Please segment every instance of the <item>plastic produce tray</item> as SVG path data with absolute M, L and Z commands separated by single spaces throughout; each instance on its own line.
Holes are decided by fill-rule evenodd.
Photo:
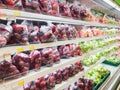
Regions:
M 116 66 L 116 67 L 120 64 L 120 60 L 119 62 L 113 62 L 105 60 L 106 61 L 103 61 L 104 64 L 113 65 L 111 66 Z
M 105 80 L 109 77 L 110 73 L 110 70 L 109 73 L 103 77 L 103 78 L 99 83 L 95 83 L 94 86 L 93 90 L 97 90 L 102 84 L 102 82 L 103 84 Z

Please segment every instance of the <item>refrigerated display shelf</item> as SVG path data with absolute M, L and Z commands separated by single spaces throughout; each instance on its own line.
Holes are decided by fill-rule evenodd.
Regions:
M 62 90 L 66 88 L 68 88 L 66 87 L 79 79 L 79 78 L 85 75 L 86 75 L 87 72 L 99 64 L 101 64 L 105 59 L 105 57 L 102 58 L 102 59 L 98 61 L 93 65 L 92 65 L 89 67 L 84 66 L 85 71 L 84 69 L 84 71 L 79 73 L 73 77 L 67 80 L 68 81 L 61 82 L 63 83 L 59 85 L 59 84 L 55 86 L 55 88 L 51 90 Z
M 103 57 L 98 61 L 94 64 L 89 67 L 84 66 L 84 71 L 83 71 L 79 73 L 73 77 L 67 80 L 68 81 L 63 81 L 62 84 L 59 84 L 55 86 L 56 87 L 51 90 L 62 90 L 66 88 L 68 88 L 66 87 L 79 79 L 79 78 L 85 75 L 86 75 L 87 72 L 99 64 L 101 64 L 105 59 L 106 58 L 110 56 L 112 54 L 110 53 L 107 57 Z M 103 51 L 102 49 L 101 51 Z M 108 48 L 109 48 L 109 47 L 108 46 Z M 103 49 L 104 49 L 104 48 L 103 47 Z M 109 77 L 109 76 L 108 75 L 108 77 Z
M 96 22 L 86 21 L 77 20 L 69 18 L 59 17 L 58 17 L 47 15 L 40 14 L 28 12 L 16 10 L 1 9 L 0 8 L 0 12 L 2 12 L 7 15 L 10 16 L 15 16 L 17 20 L 18 19 L 22 19 L 33 20 L 39 21 L 54 22 L 65 23 L 69 24 L 84 25 L 98 26 L 109 27 L 118 27 L 120 26 L 112 25 L 104 24 Z
M 111 72 L 111 74 L 109 78 L 102 84 L 98 90 L 115 90 L 117 84 L 116 83 L 120 81 L 120 64 L 118 67 L 112 66 L 105 64 L 101 64 L 105 66 L 105 68 L 109 69 Z
M 55 64 L 51 67 L 42 67 L 39 71 L 35 72 L 37 71 L 32 71 L 25 76 L 22 77 L 18 79 L 10 81 L 5 80 L 2 84 L 1 82 L 0 88 L 1 86 L 2 90 L 14 90 L 14 88 L 18 87 L 19 88 L 20 87 L 19 84 L 21 82 L 27 83 L 33 80 L 35 80 L 40 77 L 48 74 L 53 72 L 54 71 L 59 70 L 57 69 L 61 69 L 61 66 L 63 68 L 67 66 L 68 65 L 72 64 L 83 59 L 84 58 L 89 57 L 87 56 L 92 55 L 98 52 L 104 51 L 102 50 L 104 49 L 105 51 L 106 47 L 107 49 L 111 47 L 111 46 L 115 46 L 120 44 L 118 43 L 113 43 L 115 44 L 108 45 L 102 48 L 101 48 L 94 50 L 82 55 L 82 56 L 75 57 L 68 59 L 62 59 L 60 63 L 59 64 Z M 93 65 L 88 69 L 86 70 L 89 70 L 95 66 L 103 61 L 104 59 L 97 62 L 97 63 Z M 86 71 L 83 72 L 86 73 Z M 56 90 L 58 90 L 57 88 Z
M 60 41 L 48 43 L 32 44 L 26 45 L 23 45 L 19 46 L 21 45 L 17 46 L 12 46 L 4 47 L 0 48 L 0 55 L 1 53 L 0 57 L 0 61 L 4 60 L 3 55 L 7 53 L 7 54 L 11 54 L 17 52 L 18 47 L 19 48 L 23 48 L 23 51 L 26 51 L 31 49 L 28 47 L 33 46 L 35 50 L 36 49 L 39 49 L 49 47 L 51 47 L 63 45 L 75 43 L 78 44 L 78 42 L 87 41 L 98 39 L 111 38 L 113 38 L 117 36 L 118 35 L 112 35 L 110 36 L 106 35 L 106 36 L 92 37 L 84 38 L 80 38 L 72 40 Z
M 51 67 L 41 67 L 40 71 L 30 71 L 27 75 L 15 80 L 11 80 L 11 81 L 6 80 L 0 84 L 0 90 L 22 90 L 22 85 L 38 78 L 45 75 L 50 73 L 56 70 L 66 67 L 66 66 L 74 63 L 81 60 L 82 59 L 88 57 L 88 56 L 96 53 L 103 50 L 115 45 L 115 46 L 119 44 L 117 43 L 103 47 L 105 48 L 100 48 L 89 52 L 84 54 L 81 56 L 73 58 L 67 59 L 62 59 L 60 63 L 59 64 L 55 64 Z M 118 27 L 120 26 L 104 24 L 96 22 L 86 21 L 77 20 L 70 18 L 58 17 L 46 15 L 38 14 L 22 11 L 12 10 L 4 9 L 0 9 L 0 11 L 8 15 L 5 17 L 0 17 L 0 19 L 12 20 L 21 19 L 29 20 L 42 21 L 49 22 L 47 23 L 56 22 L 70 24 L 82 25 L 91 26 L 111 27 L 113 27 L 120 28 Z M 30 50 L 29 47 L 30 46 L 34 46 L 34 49 L 38 49 L 48 47 L 50 47 L 62 45 L 76 43 L 83 41 L 88 41 L 101 38 L 101 39 L 106 38 L 116 37 L 117 35 L 107 36 L 109 35 L 105 36 L 97 37 L 81 38 L 73 40 L 61 41 L 54 42 L 41 44 L 34 44 L 26 45 L 14 46 L 4 47 L 0 49 L 0 61 L 4 60 L 3 55 L 7 53 L 10 54 L 17 52 L 17 48 L 21 47 L 25 50 L 23 51 Z M 62 90 L 62 88 L 64 88 L 68 85 L 72 83 L 74 81 L 78 79 L 78 77 L 85 75 L 87 72 L 88 71 L 94 67 L 102 62 L 103 62 L 104 58 L 103 59 L 99 61 L 93 65 L 89 67 L 85 67 L 85 71 L 80 72 L 79 74 L 75 75 L 75 77 L 71 78 L 67 81 L 62 83 L 61 85 L 57 85 L 53 90 Z M 109 77 L 105 82 L 105 83 L 109 83 L 106 81 L 108 81 L 111 79 L 111 75 L 109 80 Z M 103 87 L 102 85 L 100 88 Z M 100 90 L 102 90 L 101 88 Z
M 115 90 L 115 86 L 118 85 L 115 83 L 120 82 L 120 72 L 119 68 L 120 70 L 120 65 L 116 67 L 117 66 L 112 66 L 107 64 L 101 63 L 101 65 L 102 65 L 111 72 L 110 76 L 106 79 L 98 89 L 99 90 Z M 117 52 L 120 52 L 120 49 L 118 49 Z M 113 54 L 111 53 L 109 56 L 110 56 Z M 106 57 L 106 59 L 107 59 L 107 58 Z
M 103 84 L 99 89 L 100 90 L 108 90 L 106 89 L 111 90 L 116 90 L 116 88 L 118 84 L 120 81 L 120 65 L 116 67 L 117 66 L 113 66 L 106 64 L 102 63 L 105 67 L 111 71 L 111 75 L 110 76 Z M 117 52 L 120 52 L 120 50 L 117 50 Z
M 111 72 L 109 70 L 109 73 L 105 75 L 99 83 L 95 84 L 94 88 L 93 89 L 93 90 L 97 90 L 102 84 L 102 82 L 103 84 L 105 80 L 106 82 L 106 79 L 110 76 Z
M 117 88 L 117 90 L 120 90 L 120 83 Z
M 100 86 L 98 90 L 108 90 L 106 89 L 111 90 L 115 90 L 115 88 L 117 84 L 116 83 L 120 82 L 120 73 L 119 75 L 120 69 L 120 65 L 116 67 L 116 66 L 109 65 L 107 64 L 101 63 L 104 67 L 108 69 L 111 73 L 109 77 L 109 78 L 106 79 L 104 83 Z M 117 52 L 120 52 L 120 49 L 118 49 Z M 112 55 L 111 53 L 110 56 Z

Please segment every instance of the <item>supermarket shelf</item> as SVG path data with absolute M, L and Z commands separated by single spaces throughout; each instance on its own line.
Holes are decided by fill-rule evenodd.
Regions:
M 66 81 L 64 81 L 60 84 L 56 85 L 55 88 L 51 89 L 54 90 L 63 90 L 64 89 L 69 85 L 75 81 L 76 81 L 81 77 L 84 75 L 84 71 L 80 72 L 76 75 L 75 76 L 70 78 Z
M 93 65 L 92 65 L 89 67 L 84 66 L 84 71 L 79 73 L 73 77 L 69 79 L 66 81 L 62 82 L 62 84 L 60 84 L 56 85 L 54 89 L 51 90 L 62 90 L 66 88 L 68 88 L 66 87 L 79 79 L 79 78 L 87 74 L 87 72 L 99 64 L 100 64 L 106 59 L 104 58 L 110 57 L 108 56 L 112 54 L 110 53 L 107 57 L 103 57 L 102 59 L 98 61 Z M 102 51 L 106 48 L 105 47 L 101 50 L 98 51 Z M 109 49 L 109 46 L 108 47 Z M 101 90 L 102 90 L 102 89 L 101 88 Z M 106 88 L 106 90 L 107 90 L 107 89 Z
M 111 25 L 103 24 L 95 22 L 90 22 L 86 21 L 76 20 L 69 18 L 58 17 L 46 15 L 38 14 L 27 12 L 15 10 L 1 9 L 0 8 L 1 13 L 2 11 L 3 13 L 8 15 L 9 17 L 9 15 L 12 16 L 16 16 L 16 19 L 22 19 L 33 20 L 40 21 L 44 21 L 49 22 L 47 21 L 54 22 L 65 23 L 69 24 L 84 25 L 98 26 L 102 26 L 106 27 L 104 26 L 109 27 L 117 27 L 119 26 Z
M 101 63 L 103 66 L 109 70 L 110 70 L 111 74 L 110 75 L 98 89 L 99 90 L 117 90 L 115 89 L 117 84 L 116 83 L 120 82 L 120 65 L 117 67 L 110 65 L 102 63 Z M 120 49 L 118 49 L 117 52 L 120 52 Z M 111 55 L 112 54 L 108 55 L 111 56 Z
M 15 20 L 17 19 L 13 16 L 0 16 L 0 19 L 3 20 Z
M 110 38 L 114 37 L 113 38 L 117 36 L 115 35 L 107 36 L 109 35 L 105 36 L 93 37 L 84 38 L 80 38 L 72 40 L 60 41 L 48 43 L 32 44 L 26 45 L 16 46 L 4 47 L 0 48 L 0 61 L 4 60 L 3 59 L 3 55 L 7 53 L 10 54 L 17 52 L 17 49 L 21 47 L 21 49 L 22 47 L 24 51 L 30 50 L 29 47 L 32 46 L 34 47 L 34 49 L 46 48 L 47 47 L 52 47 L 56 46 L 69 44 L 76 43 L 83 41 L 88 41 L 98 39 Z
M 120 90 L 120 83 L 117 88 L 117 90 Z
M 99 64 L 100 64 L 104 61 L 106 57 L 103 57 L 102 59 L 98 61 L 93 65 L 92 65 L 89 67 L 84 66 L 85 71 L 84 69 L 84 71 L 79 73 L 73 77 L 67 80 L 68 81 L 61 82 L 63 83 L 59 85 L 59 84 L 55 86 L 55 88 L 51 90 L 62 90 L 66 88 L 68 88 L 66 87 L 79 79 L 79 78 L 87 74 L 87 72 Z M 109 48 L 109 47 L 108 46 L 108 48 Z M 102 51 L 102 50 L 101 49 L 101 51 Z M 108 57 L 109 57 L 109 56 L 108 55 Z
M 107 78 L 105 82 L 102 84 L 98 90 L 115 90 L 116 88 L 117 83 L 120 82 L 120 65 L 117 67 L 116 67 L 109 65 L 103 64 L 105 67 L 111 71 L 111 73 L 109 77 L 110 78 Z
M 75 76 L 69 79 L 67 81 L 62 82 L 62 84 L 59 85 L 59 84 L 55 86 L 55 88 L 51 90 L 62 90 L 65 89 L 69 85 L 75 81 L 77 81 L 80 77 L 84 76 L 90 70 L 94 67 L 103 62 L 105 59 L 104 57 L 101 60 L 98 61 L 94 65 L 91 65 L 90 67 L 86 67 L 85 65 L 84 68 L 85 70 L 83 72 L 78 73 L 77 75 L 75 75 Z M 104 48 L 99 50 L 99 52 L 104 50 L 103 49 L 105 49 L 107 47 L 108 49 L 110 46 L 106 46 L 106 47 L 104 47 Z M 95 51 L 94 53 L 96 53 Z M 92 54 L 89 54 L 92 55 Z M 97 52 L 98 52 L 98 51 Z M 89 56 L 89 55 L 88 55 Z
M 100 49 L 98 49 L 91 51 L 88 53 L 82 55 L 82 56 L 70 58 L 71 59 L 62 59 L 60 63 L 59 64 L 55 64 L 51 67 L 43 67 L 38 71 L 37 72 L 33 71 L 32 71 L 25 76 L 15 80 L 9 81 L 4 81 L 0 86 L 0 87 L 4 89 L 1 90 L 14 90 L 14 88 L 18 87 L 19 88 L 20 87 L 19 84 L 21 82 L 27 83 L 40 77 L 46 75 L 59 69 L 66 67 L 66 66 L 74 63 L 81 60 L 82 59 L 88 56 L 89 55 L 96 54 L 94 53 L 100 52 L 104 49 L 109 48 L 109 47 L 118 45 L 118 43 L 113 44 L 109 45 L 108 45 Z M 98 64 L 98 63 L 102 63 L 101 62 L 97 62 L 94 66 Z M 91 68 L 93 67 L 92 65 Z M 55 89 L 58 90 L 60 89 Z
M 67 59 L 60 60 L 62 61 L 58 64 L 53 65 L 52 67 L 48 67 L 44 68 L 44 67 L 39 70 L 41 71 L 36 72 L 32 71 L 34 72 L 31 72 L 27 75 L 21 78 L 11 81 L 7 83 L 8 82 L 6 82 L 2 85 L 4 86 L 4 84 L 8 87 L 6 88 L 9 88 L 9 90 L 12 90 L 10 89 L 12 85 L 15 85 L 13 86 L 18 87 L 18 82 L 23 81 L 25 81 L 25 83 L 29 82 L 36 79 L 40 77 L 48 74 L 56 70 L 61 69 L 62 66 L 63 68 L 67 66 L 68 65 L 72 64 L 78 61 L 79 61 L 87 56 L 87 54 L 85 54 L 83 55 L 79 57 L 78 57 Z M 3 90 L 5 90 L 4 88 Z
M 107 70 L 110 70 L 111 74 L 110 75 L 100 87 L 98 90 L 107 90 L 105 89 L 112 90 L 116 90 L 116 88 L 118 84 L 120 81 L 120 65 L 116 67 L 114 66 L 102 63 L 103 66 L 104 64 L 105 68 L 109 69 Z M 119 50 L 116 51 L 120 52 L 120 48 Z

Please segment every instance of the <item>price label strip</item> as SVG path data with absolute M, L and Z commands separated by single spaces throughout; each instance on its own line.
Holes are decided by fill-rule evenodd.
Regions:
M 21 15 L 20 11 L 15 11 L 13 12 L 14 16 L 21 16 Z
M 23 47 L 18 47 L 17 50 L 17 52 L 21 52 L 24 51 Z
M 25 82 L 26 81 L 22 80 L 18 82 L 18 86 L 23 86 Z
M 34 48 L 35 50 L 34 45 L 30 45 L 29 48 L 29 50 L 34 50 Z

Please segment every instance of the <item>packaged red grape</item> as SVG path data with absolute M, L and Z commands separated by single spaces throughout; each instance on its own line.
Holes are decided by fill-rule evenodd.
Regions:
M 68 73 L 69 75 L 67 76 L 71 77 L 75 75 L 76 74 L 75 69 L 75 65 L 71 64 L 72 65 L 68 66 Z
M 40 6 L 42 13 L 46 14 L 48 10 L 48 8 L 51 8 L 50 0 L 39 0 Z M 48 7 L 48 5 L 49 5 L 49 6 Z
M 75 68 L 75 72 L 78 73 L 80 71 L 84 70 L 84 69 L 81 62 L 79 61 L 74 64 Z
M 76 26 L 70 26 L 72 37 L 73 39 L 78 38 L 79 38 L 79 33 L 75 27 Z
M 47 81 L 46 81 L 44 76 L 39 78 L 35 81 L 36 85 L 36 90 L 48 90 L 47 87 Z
M 68 26 L 69 25 L 64 25 L 65 30 L 67 38 L 70 40 L 73 39 L 72 32 L 72 27 Z
M 29 33 L 29 42 L 32 43 L 40 43 L 40 41 L 38 36 L 39 30 L 40 30 L 38 26 L 33 26 L 33 27 Z
M 61 15 L 62 16 L 71 17 L 70 7 L 69 7 L 68 3 L 65 2 L 65 0 L 58 0 L 59 2 L 59 12 Z
M 47 14 L 48 13 L 50 15 L 60 16 L 59 13 L 59 7 L 58 0 L 48 0 L 50 1 L 48 5 L 49 5 L 48 8 Z
M 8 8 L 11 9 L 9 8 L 13 9 L 17 9 L 21 10 L 22 8 L 22 0 L 1 0 L 2 3 L 8 7 L 6 8 Z
M 59 54 L 60 52 L 60 57 L 63 58 L 67 58 L 71 57 L 71 53 L 70 49 L 68 45 L 63 45 L 61 46 L 58 47 Z
M 94 86 L 94 84 L 93 80 L 84 78 L 78 78 L 80 79 L 74 82 L 66 88 L 63 90 L 93 90 Z
M 80 6 L 80 7 L 79 11 L 80 9 L 79 13 L 81 20 L 89 20 L 89 16 L 91 15 L 89 8 L 88 8 L 84 5 Z
M 53 49 L 51 48 L 45 48 L 41 50 L 41 59 L 42 57 L 41 62 L 42 66 L 46 65 L 47 66 L 52 66 L 54 61 L 54 55 L 52 53 Z
M 52 54 L 54 59 L 54 63 L 59 63 L 60 61 L 60 55 L 58 49 L 57 51 L 57 47 L 53 47 L 53 49 Z
M 33 70 L 31 69 L 39 70 L 41 66 L 41 55 L 40 51 L 36 50 L 32 50 L 34 51 L 31 51 L 29 56 L 30 60 L 30 69 Z
M 34 21 L 26 20 L 24 20 L 23 25 L 26 25 L 28 30 L 28 38 L 30 43 L 40 43 L 40 41 L 38 35 L 38 34 L 40 30 L 38 23 L 37 21 L 37 24 L 34 25 Z M 36 22 L 35 21 L 35 23 L 36 23 Z
M 23 8 L 27 11 L 34 12 L 41 13 L 39 0 L 22 0 L 22 4 Z
M 94 84 L 93 80 L 90 79 L 80 78 L 79 79 L 77 82 L 78 89 L 84 89 L 87 90 L 85 89 L 89 90 L 93 90 Z
M 58 70 L 53 73 L 55 77 L 55 82 L 56 84 L 60 84 L 62 81 L 62 74 L 61 70 Z
M 69 46 L 71 53 L 72 56 L 74 57 L 82 55 L 82 52 L 80 46 L 76 44 L 70 44 Z
M 23 75 L 27 74 L 30 68 L 30 60 L 28 55 L 24 53 L 16 53 L 12 58 L 12 64 L 15 65 L 22 75 Z
M 0 72 L 0 79 L 5 79 L 3 80 L 11 79 L 15 78 L 13 79 L 18 78 L 20 77 L 19 73 L 20 73 L 16 66 L 12 64 L 12 63 L 7 60 L 3 60 L 5 61 L 0 62 L 0 69 L 1 67 Z
M 78 32 L 74 26 L 69 25 L 65 25 L 65 29 L 67 37 L 69 40 L 74 39 L 79 37 Z
M 82 36 L 80 35 L 81 33 L 82 28 L 83 30 L 83 26 L 78 25 L 74 25 L 75 28 L 77 32 L 77 37 L 78 37 Z
M 6 78 L 5 77 L 7 72 L 5 72 L 9 69 L 10 65 L 10 62 L 6 61 L 2 61 L 1 63 L 0 61 L 0 79 Z
M 80 17 L 79 13 L 80 9 L 81 8 L 77 5 L 74 4 L 70 6 L 70 11 L 73 18 L 79 19 Z
M 24 24 L 24 20 L 22 24 L 18 24 L 16 23 L 12 25 L 13 29 L 13 35 L 15 43 L 22 44 L 29 44 L 28 35 L 29 34 L 28 31 L 27 25 Z
M 59 16 L 59 8 L 58 1 L 56 0 L 39 0 L 41 10 L 43 14 L 53 15 L 58 16 Z
M 47 89 L 53 89 L 51 88 L 55 87 L 55 77 L 53 73 L 51 74 L 49 74 L 44 77 L 47 84 L 46 87 L 47 85 Z
M 58 41 L 59 40 L 64 40 L 71 39 L 69 40 L 74 39 L 79 37 L 79 33 L 75 27 L 71 25 L 65 25 L 57 24 L 59 25 L 54 25 L 52 26 L 52 30 L 54 34 Z
M 53 25 L 52 30 L 53 34 L 55 35 L 56 39 L 60 41 L 63 40 L 67 40 L 67 34 L 66 36 L 65 26 L 60 24 L 56 25 Z
M 61 69 L 62 75 L 62 80 L 64 81 L 68 79 L 69 77 L 69 72 L 67 67 L 63 69 Z
M 52 31 L 52 28 L 49 26 L 41 26 L 40 31 L 38 33 L 39 41 L 40 39 L 41 43 L 52 42 L 54 42 L 56 39 Z
M 59 30 L 58 32 L 57 25 L 55 25 L 51 24 L 52 31 L 56 39 L 58 40 Z
M 1 47 L 5 46 L 10 39 L 11 35 L 12 35 L 13 29 L 10 25 L 0 24 L 0 47 Z
M 39 43 L 40 41 L 38 35 L 38 33 L 40 29 L 38 25 L 33 25 L 33 22 L 31 21 L 26 21 L 27 29 L 28 27 L 28 31 L 29 35 L 28 33 L 29 42 L 32 43 Z

